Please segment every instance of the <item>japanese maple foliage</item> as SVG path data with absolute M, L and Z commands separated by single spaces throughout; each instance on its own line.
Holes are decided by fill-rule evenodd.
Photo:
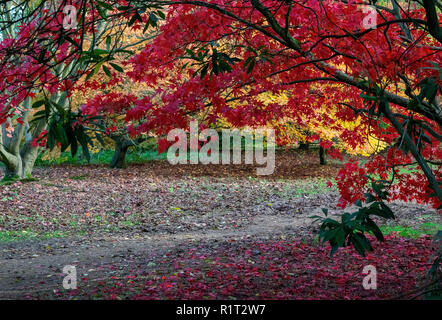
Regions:
M 209 127 L 222 117 L 237 127 L 267 125 L 275 119 L 301 120 L 301 116 L 340 130 L 340 139 L 354 147 L 366 142 L 369 135 L 392 146 L 386 154 L 374 156 L 372 160 L 363 165 L 353 161 L 343 169 L 337 178 L 342 198 L 340 204 L 345 206 L 363 198 L 369 181 L 378 178 L 389 181 L 390 199 L 415 200 L 438 207 L 442 204 L 440 188 L 434 181 L 441 180 L 441 129 L 440 106 L 436 97 L 440 91 L 441 79 L 439 67 L 442 57 L 438 42 L 425 28 L 426 21 L 426 9 L 413 5 L 402 9 L 403 18 L 392 10 L 378 8 L 378 25 L 372 29 L 363 29 L 364 14 L 358 1 L 341 2 L 337 1 L 239 1 L 211 0 L 207 1 L 159 1 L 164 5 L 170 5 L 166 20 L 160 27 L 160 34 L 139 54 L 129 61 L 133 69 L 128 75 L 135 80 L 144 82 L 156 90 L 156 95 L 140 99 L 131 112 L 132 116 L 148 119 L 140 125 L 129 127 L 133 133 L 155 130 L 160 134 L 176 127 L 186 127 L 192 117 L 199 117 Z M 258 97 L 263 92 L 280 93 L 289 92 L 289 99 L 286 104 L 274 103 L 265 105 Z M 331 117 L 327 109 L 337 107 L 337 120 L 353 121 L 357 115 L 362 115 L 361 126 L 350 130 Z M 409 173 L 399 172 L 398 168 L 412 166 L 418 153 L 422 158 L 417 161 L 426 170 Z M 160 80 L 172 73 L 177 75 L 168 84 L 159 86 Z M 340 156 L 330 141 L 325 146 L 335 158 Z M 404 139 L 399 127 L 404 127 L 410 140 Z M 160 99 L 161 103 L 152 103 L 152 99 Z

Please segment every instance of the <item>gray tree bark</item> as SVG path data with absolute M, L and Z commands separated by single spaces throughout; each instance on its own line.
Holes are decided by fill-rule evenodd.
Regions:
M 24 125 L 18 124 L 15 127 L 12 137 L 8 137 L 5 126 L 4 124 L 0 130 L 0 160 L 5 166 L 5 174 L 4 179 L 22 179 L 30 176 L 32 172 L 40 147 L 32 146 L 31 141 L 39 136 L 41 132 L 46 128 L 46 121 L 41 121 L 33 128 L 32 132 L 27 131 L 29 127 L 28 120 L 29 112 L 31 104 L 31 99 L 28 99 L 25 103 L 25 112 L 23 116 Z M 13 125 L 9 120 L 9 126 Z
M 112 136 L 114 137 L 110 137 L 114 140 L 115 144 L 115 148 L 113 158 L 110 164 L 111 168 L 124 168 L 126 167 L 126 163 L 125 161 L 128 148 L 132 146 L 135 146 L 135 144 L 132 140 L 125 136 Z
M 320 161 L 320 165 L 325 165 L 327 164 L 326 153 L 324 148 L 320 146 L 319 149 L 319 155 Z
M 308 150 L 309 148 L 309 143 L 307 142 L 305 143 L 300 143 L 299 146 L 299 150 Z

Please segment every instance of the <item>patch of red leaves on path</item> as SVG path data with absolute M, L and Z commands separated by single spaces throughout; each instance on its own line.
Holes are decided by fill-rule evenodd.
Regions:
M 374 252 L 364 257 L 359 256 L 351 247 L 339 250 L 332 258 L 329 254 L 330 247 L 298 241 L 246 242 L 232 241 L 225 246 L 212 250 L 204 246 L 177 252 L 169 252 L 156 263 L 154 272 L 142 271 L 143 265 L 137 266 L 128 274 L 96 282 L 85 278 L 80 283 L 78 289 L 72 291 L 56 292 L 54 298 L 63 299 L 82 298 L 116 299 L 381 299 L 398 298 L 414 291 L 424 283 L 426 275 L 431 263 L 431 257 L 434 249 L 430 238 L 408 239 L 389 236 L 385 243 L 373 242 Z M 362 268 L 367 265 L 374 265 L 377 271 L 377 290 L 365 290 L 361 284 L 365 275 Z

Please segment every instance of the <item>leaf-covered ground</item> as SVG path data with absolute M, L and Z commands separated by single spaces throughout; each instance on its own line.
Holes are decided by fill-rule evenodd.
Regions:
M 36 169 L 34 173 L 38 181 L 1 187 L 0 202 L 1 209 L 0 220 L 2 229 L 19 233 L 24 229 L 30 233 L 63 235 L 109 233 L 122 232 L 128 234 L 155 232 L 173 233 L 187 231 L 233 229 L 243 227 L 248 224 L 258 215 L 287 214 L 292 216 L 311 211 L 309 207 L 321 205 L 316 201 L 307 201 L 311 195 L 323 194 L 330 201 L 337 195 L 325 195 L 329 190 L 325 184 L 336 171 L 338 166 L 318 166 L 316 156 L 302 157 L 293 152 L 282 155 L 277 161 L 279 165 L 272 176 L 263 178 L 256 176 L 256 169 L 251 166 L 239 166 L 191 165 L 171 166 L 165 161 L 157 161 L 138 166 L 134 165 L 125 170 L 111 170 L 103 166 L 76 167 L 72 166 L 62 166 L 51 168 Z M 290 162 L 294 163 L 293 170 L 290 170 Z M 314 181 L 305 178 L 316 177 Z
M 123 272 L 117 272 L 109 278 L 97 278 L 90 280 L 87 274 L 82 276 L 80 288 L 70 291 L 56 289 L 51 293 L 35 296 L 40 298 L 149 299 L 335 299 L 388 299 L 408 298 L 417 295 L 419 287 L 426 282 L 425 276 L 430 265 L 429 258 L 433 251 L 430 237 L 413 240 L 407 240 L 388 236 L 388 242 L 375 246 L 376 252 L 364 258 L 350 250 L 342 250 L 331 259 L 328 246 L 321 247 L 316 244 L 294 240 L 280 240 L 256 241 L 246 240 L 222 242 L 218 244 L 205 244 L 190 248 L 186 246 L 167 251 L 160 257 L 152 256 L 145 260 L 131 261 Z M 376 290 L 365 290 L 362 285 L 364 275 L 361 270 L 368 265 L 375 266 L 378 273 Z M 107 267 L 109 271 L 119 269 L 112 265 Z
M 423 281 L 432 249 L 430 238 L 420 237 L 422 233 L 431 233 L 442 225 L 440 217 L 434 210 L 413 204 L 393 203 L 392 208 L 398 215 L 398 220 L 384 225 L 384 230 L 404 232 L 413 239 L 391 238 L 366 259 L 340 253 L 331 260 L 326 248 L 317 243 L 313 233 L 318 225 L 312 225 L 310 216 L 321 213 L 321 208 L 328 207 L 333 215 L 339 212 L 336 207 L 338 193 L 326 185 L 339 168 L 339 164 L 319 167 L 316 155 L 286 152 L 278 155 L 276 173 L 269 177 L 258 177 L 253 166 L 211 166 L 195 165 L 170 166 L 166 161 L 156 161 L 140 165 L 133 165 L 124 170 L 112 170 L 102 166 L 61 166 L 35 169 L 36 181 L 0 186 L 0 298 L 135 298 L 147 299 L 178 298 L 245 298 L 249 299 L 272 298 L 386 298 L 406 294 Z M 78 291 L 62 292 L 62 271 L 64 265 L 76 265 L 80 279 Z M 371 292 L 362 289 L 362 269 L 367 263 L 379 267 L 379 289 Z

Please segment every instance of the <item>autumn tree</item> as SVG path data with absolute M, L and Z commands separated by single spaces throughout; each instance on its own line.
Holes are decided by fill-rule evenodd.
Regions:
M 73 104 L 76 108 L 80 109 L 83 114 L 91 115 L 100 118 L 90 123 L 90 129 L 95 131 L 95 136 L 104 143 L 104 137 L 110 138 L 113 142 L 114 154 L 110 164 L 111 168 L 124 168 L 126 155 L 129 148 L 137 146 L 138 144 L 151 138 L 146 134 L 141 133 L 136 136 L 130 136 L 127 131 L 128 123 L 125 119 L 130 115 L 130 111 L 138 97 L 148 95 L 152 92 L 144 84 L 136 83 L 126 76 L 125 55 L 116 54 L 113 64 L 118 66 L 118 70 L 110 69 L 105 66 L 96 72 L 93 77 L 86 80 L 86 74 L 81 78 L 73 88 L 72 93 Z M 155 30 L 151 29 L 147 32 L 132 28 L 125 28 L 120 37 L 116 40 L 112 40 L 113 45 L 125 50 L 130 50 L 134 54 L 140 51 L 145 45 L 149 41 L 156 36 Z
M 362 23 L 366 17 L 361 4 L 338 2 L 309 2 L 307 6 L 296 1 L 159 1 L 164 5 L 174 6 L 168 15 L 168 23 L 162 27 L 162 34 L 140 54 L 132 59 L 134 70 L 131 74 L 134 79 L 153 84 L 167 72 L 178 65 L 195 76 L 182 84 L 178 78 L 173 85 L 176 93 L 163 96 L 165 107 L 160 109 L 146 108 L 152 115 L 151 125 L 168 126 L 162 114 L 173 111 L 179 123 L 192 108 L 213 108 L 237 124 L 263 124 L 270 118 L 290 110 L 294 114 L 309 107 L 319 98 L 324 106 L 330 98 L 331 90 L 321 97 L 312 93 L 312 83 L 339 84 L 345 89 L 334 94 L 335 102 L 339 104 L 340 119 L 354 119 L 354 113 L 364 115 L 373 132 L 378 131 L 377 136 L 392 144 L 400 137 L 410 154 L 415 157 L 429 183 L 428 194 L 435 192 L 434 203 L 441 197 L 437 171 L 432 170 L 423 156 L 437 160 L 440 140 L 440 107 L 436 98 L 440 85 L 439 63 L 441 58 L 436 39 L 430 31 L 434 19 L 428 14 L 435 5 L 402 7 L 394 0 L 391 8 L 374 5 L 380 22 L 374 28 L 364 29 Z M 277 92 L 291 89 L 293 94 L 288 106 L 271 105 L 271 111 L 255 98 L 263 91 Z M 242 100 L 242 104 L 235 108 L 227 108 L 227 100 Z M 349 129 L 345 134 L 347 142 L 354 146 L 357 142 Z M 247 89 L 247 96 L 242 95 L 245 87 L 253 84 L 253 91 Z M 409 124 L 405 131 L 398 121 Z M 322 110 L 321 115 L 327 122 L 326 110 Z M 147 129 L 150 125 L 144 124 L 139 130 Z M 203 28 L 198 21 L 205 21 Z M 316 21 L 308 24 L 304 21 Z M 312 107 L 312 113 L 318 110 Z
M 46 1 L 6 1 L 1 3 L 0 40 L 0 76 L 5 80 L 0 85 L 0 123 L 2 127 L 0 131 L 0 160 L 6 166 L 5 179 L 23 178 L 31 175 L 35 160 L 41 147 L 52 149 L 58 144 L 63 151 L 69 148 L 74 155 L 80 147 L 89 159 L 88 149 L 92 144 L 91 136 L 96 134 L 100 119 L 86 115 L 72 105 L 71 100 L 76 85 L 79 80 L 89 80 L 100 71 L 112 78 L 111 70 L 121 72 L 122 68 L 115 60 L 115 54 L 121 58 L 131 53 L 130 46 L 120 40 L 130 21 L 133 11 L 120 10 L 118 14 L 108 15 L 113 8 L 104 2 L 68 1 Z M 93 129 L 83 124 L 87 122 L 95 124 Z

